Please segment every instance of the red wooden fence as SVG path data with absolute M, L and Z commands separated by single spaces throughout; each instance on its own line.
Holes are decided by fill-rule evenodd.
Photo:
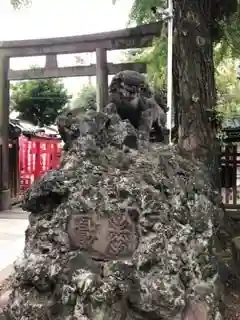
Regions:
M 28 138 L 24 136 L 20 136 L 19 141 L 19 158 L 20 180 L 20 187 L 22 191 L 26 190 L 32 183 L 48 170 L 54 169 L 58 167 L 61 151 L 61 141 L 58 139 L 52 139 L 41 137 L 34 137 Z

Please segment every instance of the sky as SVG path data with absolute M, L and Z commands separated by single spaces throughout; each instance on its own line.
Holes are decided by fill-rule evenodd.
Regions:
M 132 0 L 118 0 L 116 6 L 112 5 L 112 0 L 45 0 L 32 0 L 32 5 L 28 8 L 21 8 L 21 10 L 14 10 L 10 4 L 10 0 L 1 0 L 0 21 L 0 41 L 9 40 L 15 40 L 56 37 L 78 35 L 115 30 L 125 28 L 128 21 L 128 17 L 132 4 Z M 33 65 L 44 66 L 45 57 L 32 57 L 30 58 L 17 58 L 11 59 L 10 64 L 12 69 L 26 69 Z M 66 86 L 71 94 L 75 94 L 89 80 L 85 78 L 69 78 L 64 80 Z M 58 56 L 58 66 L 75 65 L 75 55 L 70 55 Z M 121 57 L 120 53 L 112 52 L 108 54 L 108 62 L 118 62 Z M 83 58 L 91 62 L 95 60 L 94 53 L 93 56 L 83 56 Z M 91 81 L 95 83 L 95 77 Z

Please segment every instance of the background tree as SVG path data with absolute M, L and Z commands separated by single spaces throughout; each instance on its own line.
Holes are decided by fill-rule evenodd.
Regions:
M 209 166 L 215 161 L 211 155 L 214 145 L 217 153 L 216 135 L 211 121 L 214 116 L 213 108 L 216 104 L 216 96 L 214 72 L 214 49 L 218 44 L 218 58 L 226 52 L 227 43 L 231 43 L 232 53 L 240 41 L 234 40 L 234 36 L 239 27 L 237 23 L 238 11 L 238 4 L 237 0 L 232 0 L 227 3 L 223 0 L 174 0 L 174 62 L 173 66 L 174 74 L 174 103 L 178 111 L 176 120 L 179 124 L 179 144 L 181 148 L 190 152 L 202 160 L 207 160 Z M 153 14 L 152 7 L 167 7 L 167 0 L 135 0 L 130 15 L 130 20 L 138 24 L 152 21 L 156 21 L 160 18 Z M 160 37 L 155 43 L 155 47 L 150 53 L 158 52 L 160 54 L 157 59 L 151 59 L 157 66 L 157 62 L 163 58 L 166 60 L 166 51 L 155 48 L 166 45 L 166 28 L 162 29 Z
M 49 125 L 55 122 L 58 115 L 61 114 L 64 109 L 70 98 L 61 80 L 57 79 L 44 79 L 42 80 L 35 80 L 20 82 L 16 84 L 11 86 L 11 99 L 13 102 L 14 111 L 15 110 L 19 112 L 19 118 L 31 122 L 32 124 L 41 126 L 45 125 Z
M 238 78 L 237 80 L 236 73 L 236 63 L 234 59 L 224 58 L 216 70 L 216 84 L 218 96 L 218 110 L 222 115 L 224 119 L 240 119 L 240 82 Z
M 22 7 L 23 6 L 28 6 L 30 5 L 32 1 L 30 0 L 10 0 L 11 3 L 14 8 L 18 9 Z
M 96 87 L 92 85 L 85 85 L 80 91 L 78 94 L 77 98 L 73 101 L 73 109 L 70 111 L 72 111 L 74 115 L 77 115 L 79 113 L 85 112 L 91 110 L 97 111 L 96 92 Z

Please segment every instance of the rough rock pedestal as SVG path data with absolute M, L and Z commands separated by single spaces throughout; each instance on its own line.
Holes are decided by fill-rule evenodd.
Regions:
M 117 115 L 106 115 L 102 113 L 87 115 L 80 127 L 81 135 L 73 142 L 69 151 L 65 153 L 63 161 L 59 169 L 50 171 L 33 184 L 25 196 L 24 209 L 30 211 L 30 224 L 26 232 L 24 256 L 16 265 L 16 277 L 9 304 L 5 311 L 8 320 L 147 320 L 220 320 L 219 310 L 215 291 L 216 271 L 211 261 L 212 257 L 213 219 L 219 216 L 219 199 L 199 164 L 193 162 L 181 156 L 178 150 L 159 144 L 149 144 L 138 139 L 138 134 L 128 121 L 121 121 Z

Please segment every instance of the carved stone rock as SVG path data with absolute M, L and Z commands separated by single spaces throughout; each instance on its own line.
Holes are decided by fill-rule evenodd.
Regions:
M 64 157 L 59 169 L 50 171 L 33 184 L 24 196 L 23 209 L 30 211 L 29 226 L 26 232 L 24 255 L 16 264 L 15 281 L 9 304 L 5 311 L 8 320 L 78 320 L 161 320 L 219 320 L 219 307 L 216 284 L 218 277 L 218 270 L 212 244 L 217 239 L 226 246 L 233 246 L 225 230 L 227 225 L 220 203 L 219 195 L 213 190 L 211 182 L 202 165 L 182 156 L 177 148 L 156 144 L 142 143 L 138 138 L 138 134 L 128 121 L 122 121 L 117 114 L 92 113 L 87 115 L 75 126 L 80 129 L 81 135 L 73 138 L 69 151 L 64 152 Z M 226 284 L 232 279 L 226 277 Z M 224 271 L 226 264 L 222 263 Z
M 92 258 L 107 260 L 109 259 L 114 260 L 120 258 L 130 258 L 137 247 L 138 241 L 137 228 L 135 223 L 125 214 L 115 212 L 110 218 L 101 217 L 96 214 L 92 215 L 83 214 L 81 215 L 72 215 L 69 220 L 67 230 L 73 248 L 78 248 L 89 253 Z

